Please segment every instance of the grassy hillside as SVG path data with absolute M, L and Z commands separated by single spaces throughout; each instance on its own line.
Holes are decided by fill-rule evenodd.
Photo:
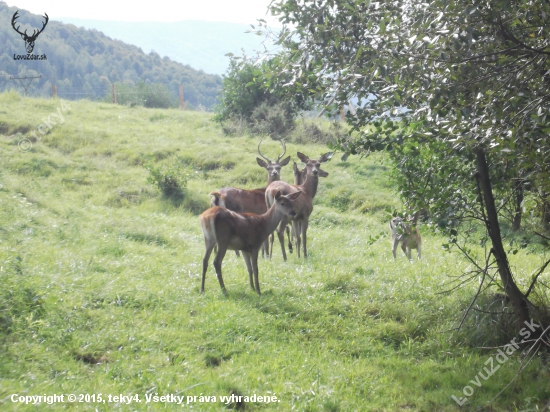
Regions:
M 550 395 L 548 369 L 537 357 L 507 390 L 524 358 L 516 354 L 478 387 L 471 383 L 497 350 L 475 348 L 490 339 L 491 325 L 475 315 L 460 335 L 450 334 L 474 289 L 465 287 L 452 294 L 440 294 L 450 277 L 468 267 L 458 256 L 441 251 L 443 239 L 423 229 L 423 259 L 410 264 L 402 254 L 392 260 L 385 208 L 401 207 L 387 177 L 389 169 L 383 155 L 341 162 L 337 156 L 322 168 L 331 174 L 321 181 L 308 234 L 309 260 L 299 260 L 294 252 L 285 263 L 277 246 L 273 260 L 260 260 L 261 298 L 250 289 L 245 264 L 230 252 L 222 264 L 228 295 L 222 295 L 212 267 L 208 271 L 205 295 L 199 293 L 204 244 L 197 216 L 207 207 L 211 190 L 224 186 L 259 187 L 266 181 L 265 171 L 255 164 L 257 137 L 226 138 L 208 114 L 75 101 L 63 109 L 60 101 L 23 98 L 12 92 L 0 96 L 0 410 L 70 410 L 182 410 L 181 406 L 168 402 L 147 403 L 146 395 L 185 395 L 186 408 L 210 412 L 228 409 L 299 411 L 459 411 L 451 396 L 463 397 L 463 387 L 472 385 L 474 393 L 460 410 L 475 410 L 505 390 L 486 410 L 523 410 L 543 405 Z M 155 187 L 147 183 L 150 164 L 178 165 L 189 180 L 184 200 L 176 202 L 162 197 Z M 12 402 L 11 395 L 73 394 L 102 394 L 103 402 L 27 405 Z M 521 282 L 526 282 L 539 261 L 522 249 L 512 260 Z M 21 140 L 30 136 L 51 113 L 62 113 L 64 120 L 31 145 Z M 276 396 L 276 402 L 223 405 L 220 396 Z M 328 150 L 322 145 L 286 145 L 295 161 L 297 149 L 314 157 Z M 261 152 L 275 156 L 281 150 L 277 142 L 266 141 Z M 127 405 L 107 395 L 139 395 L 140 401 Z M 282 171 L 283 179 L 291 181 L 292 169 L 289 165 Z M 216 402 L 207 402 L 199 396 L 216 396 Z M 380 240 L 368 240 L 384 231 Z

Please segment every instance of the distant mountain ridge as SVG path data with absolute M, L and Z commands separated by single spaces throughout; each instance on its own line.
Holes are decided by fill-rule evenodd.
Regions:
M 0 91 L 12 88 L 21 89 L 22 86 L 10 77 L 15 76 L 42 76 L 33 81 L 28 91 L 32 95 L 51 95 L 52 85 L 56 85 L 59 96 L 65 98 L 100 98 L 110 92 L 112 84 L 123 83 L 129 89 L 142 84 L 163 85 L 169 94 L 178 94 L 179 84 L 183 85 L 186 107 L 204 107 L 209 110 L 217 103 L 217 95 L 221 88 L 222 78 L 174 61 L 168 57 L 162 57 L 156 52 L 145 53 L 141 48 L 112 38 L 97 30 L 90 30 L 63 23 L 55 20 L 54 16 L 49 16 L 49 22 L 36 39 L 33 54 L 48 56 L 43 60 L 17 60 L 15 56 L 26 56 L 25 42 L 12 26 L 11 21 L 14 13 L 18 12 L 17 24 L 21 31 L 28 30 L 29 35 L 35 28 L 41 28 L 44 22 L 44 16 L 34 14 L 16 7 L 8 7 L 5 2 L 0 1 Z
M 81 27 L 98 30 L 110 37 L 138 46 L 147 53 L 153 50 L 161 56 L 167 56 L 171 59 L 208 73 L 221 75 L 226 72 L 230 60 L 225 55 L 229 52 L 240 56 L 242 48 L 250 56 L 254 51 L 263 49 L 262 42 L 264 38 L 245 32 L 252 28 L 248 25 L 235 23 L 188 20 L 167 23 L 155 22 L 126 22 L 93 20 L 65 17 L 61 17 L 57 20 Z

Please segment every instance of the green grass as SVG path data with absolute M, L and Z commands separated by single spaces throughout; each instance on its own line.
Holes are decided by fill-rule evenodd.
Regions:
M 17 143 L 60 106 L 60 101 L 21 98 L 13 93 L 0 94 L 0 154 L 0 410 L 179 410 L 183 407 L 168 403 L 145 404 L 145 394 L 197 396 L 197 402 L 184 408 L 217 412 L 241 405 L 222 405 L 221 395 L 276 395 L 279 403 L 246 403 L 246 410 L 350 411 L 459 411 L 451 396 L 463 397 L 462 391 L 496 351 L 475 348 L 475 343 L 491 338 L 482 332 L 490 325 L 472 320 L 461 335 L 446 332 L 457 324 L 477 285 L 470 285 L 450 295 L 439 294 L 452 276 L 469 267 L 458 255 L 441 252 L 445 239 L 423 230 L 423 259 L 410 264 L 402 254 L 394 262 L 388 235 L 372 243 L 368 238 L 387 231 L 386 210 L 400 208 L 398 198 L 388 179 L 389 165 L 382 154 L 341 162 L 338 156 L 322 167 L 331 174 L 321 181 L 308 233 L 308 260 L 298 259 L 294 252 L 285 263 L 276 244 L 273 261 L 260 260 L 261 298 L 250 289 L 245 264 L 229 252 L 222 264 L 228 296 L 222 294 L 211 264 L 207 275 L 205 295 L 199 293 L 204 242 L 197 216 L 208 207 L 210 191 L 223 186 L 260 187 L 266 182 L 266 172 L 255 164 L 258 137 L 226 137 L 206 113 L 118 106 L 84 101 L 71 102 L 63 124 L 57 124 L 25 153 Z M 486 410 L 524 410 L 545 404 L 550 394 L 548 367 L 538 358 Z M 142 403 L 88 403 L 29 406 L 11 402 L 10 395 L 56 394 L 140 395 Z M 183 201 L 174 202 L 147 183 L 149 162 L 180 165 L 189 175 Z M 515 355 L 477 389 L 462 410 L 476 410 L 497 395 L 514 377 L 523 358 Z M 540 259 L 523 250 L 510 258 L 521 285 L 527 285 Z M 324 146 L 287 144 L 287 151 L 297 162 L 296 150 L 315 157 L 328 150 Z M 261 152 L 273 157 L 281 150 L 277 142 L 265 141 Z M 200 395 L 217 397 L 217 403 L 198 403 Z M 282 170 L 283 180 L 292 181 L 292 167 Z

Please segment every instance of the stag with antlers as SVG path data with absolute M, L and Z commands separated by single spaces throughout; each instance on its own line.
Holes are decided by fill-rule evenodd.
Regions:
M 276 192 L 280 192 L 285 195 L 299 191 L 304 193 L 293 205 L 296 215 L 285 217 L 282 219 L 277 232 L 281 246 L 284 260 L 286 261 L 286 256 L 284 244 L 284 230 L 291 219 L 298 257 L 300 257 L 300 244 L 303 238 L 302 248 L 304 257 L 307 257 L 307 233 L 309 218 L 313 210 L 313 200 L 317 191 L 319 177 L 324 177 L 328 176 L 328 172 L 321 170 L 320 167 L 321 163 L 326 162 L 332 158 L 333 153 L 325 153 L 316 160 L 312 159 L 302 153 L 298 152 L 297 154 L 301 161 L 306 163 L 306 174 L 305 181 L 299 185 L 290 185 L 281 181 L 277 181 L 270 184 L 266 190 L 266 202 L 268 206 L 272 205 L 274 201 Z M 272 254 L 273 243 L 272 239 L 270 247 L 270 258 Z M 295 171 L 295 179 L 297 179 L 296 172 L 298 170 L 296 166 Z
M 210 256 L 213 249 L 217 244 L 218 248 L 214 262 L 214 266 L 221 289 L 225 294 L 226 290 L 222 277 L 221 266 L 226 250 L 241 250 L 248 270 L 250 285 L 252 289 L 261 295 L 258 277 L 258 256 L 261 245 L 265 242 L 268 236 L 273 232 L 284 216 L 292 216 L 296 214 L 291 204 L 300 196 L 301 192 L 297 191 L 287 195 L 282 195 L 278 191 L 274 196 L 274 200 L 270 208 L 265 213 L 260 215 L 251 213 L 237 213 L 218 206 L 210 208 L 203 213 L 199 217 L 204 236 L 206 250 L 204 255 L 201 288 L 201 293 L 204 293 L 205 279 Z
M 34 29 L 33 33 L 30 37 L 27 33 L 27 30 L 24 32 L 19 31 L 20 26 L 15 26 L 19 11 L 16 11 L 13 16 L 11 22 L 13 28 L 17 33 L 21 35 L 21 36 L 25 42 L 26 49 L 29 54 L 33 52 L 35 42 L 39 34 L 43 31 L 47 24 L 49 20 L 48 14 L 44 13 L 45 20 L 43 26 L 40 30 Z
M 268 209 L 265 202 L 265 187 L 251 190 L 228 187 L 209 193 L 213 196 L 211 200 L 211 207 L 218 206 L 223 207 L 238 213 L 250 213 L 261 214 L 265 213 Z M 286 153 L 286 146 L 283 140 L 280 142 L 284 153 L 279 155 L 275 161 L 272 161 L 262 154 L 260 148 L 262 141 L 258 143 L 258 153 L 264 160 L 256 158 L 258 165 L 266 169 L 268 173 L 268 185 L 273 182 L 280 180 L 280 176 L 281 168 L 289 163 L 291 157 L 283 158 Z M 267 244 L 261 252 L 267 254 Z

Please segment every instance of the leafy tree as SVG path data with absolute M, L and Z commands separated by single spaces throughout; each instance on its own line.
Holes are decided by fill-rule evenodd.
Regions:
M 294 119 L 298 112 L 307 108 L 308 99 L 299 93 L 294 93 L 296 89 L 283 87 L 284 80 L 276 75 L 279 63 L 278 59 L 272 59 L 257 65 L 245 57 L 243 58 L 232 56 L 227 74 L 223 76 L 222 98 L 215 119 L 221 122 L 229 120 L 243 121 L 254 132 L 267 133 L 273 136 L 282 137 L 294 128 Z
M 546 118 L 550 110 L 550 23 L 550 4 L 533 0 L 386 0 L 376 1 L 323 0 L 312 2 L 297 2 L 293 0 L 278 0 L 271 3 L 271 11 L 278 16 L 283 28 L 275 33 L 264 26 L 259 30 L 270 35 L 283 50 L 279 56 L 283 76 L 291 79 L 291 85 L 304 93 L 323 92 L 326 100 L 332 100 L 337 107 L 352 97 L 360 99 L 356 115 L 347 114 L 354 133 L 339 142 L 339 149 L 352 154 L 391 148 L 411 138 L 413 134 L 397 136 L 393 127 L 379 129 L 374 133 L 366 126 L 379 118 L 413 118 L 420 126 L 411 132 L 433 145 L 444 144 L 448 154 L 458 153 L 452 162 L 467 156 L 475 166 L 473 181 L 469 186 L 468 198 L 477 200 L 476 214 L 471 217 L 484 223 L 491 246 L 484 264 L 478 265 L 480 275 L 486 280 L 491 267 L 496 267 L 500 278 L 499 285 L 507 293 L 517 318 L 519 328 L 530 319 L 531 302 L 527 299 L 534 287 L 537 275 L 527 290 L 522 292 L 514 279 L 503 244 L 498 212 L 494 196 L 494 166 L 507 158 L 515 165 L 516 176 L 528 176 L 533 186 L 543 193 L 549 193 L 549 163 Z

